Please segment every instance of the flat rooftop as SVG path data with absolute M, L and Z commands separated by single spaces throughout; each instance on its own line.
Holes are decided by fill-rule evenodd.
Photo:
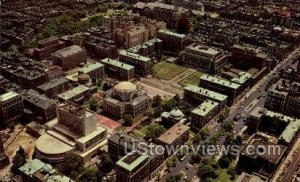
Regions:
M 237 89 L 242 85 L 233 82 L 229 80 L 224 79 L 224 78 L 212 76 L 207 74 L 203 74 L 200 78 L 200 83 L 202 79 L 203 80 L 207 80 L 206 81 L 214 83 L 220 85 L 233 89 Z
M 183 134 L 191 128 L 187 126 L 179 123 L 176 124 L 169 129 L 159 137 L 158 136 L 158 140 L 162 142 L 170 145 L 175 141 Z
M 219 50 L 216 48 L 203 45 L 195 43 L 193 43 L 186 47 L 186 49 L 188 49 L 199 52 L 212 56 L 216 56 L 221 53 L 221 50 Z
M 147 62 L 151 61 L 152 60 L 148 57 L 147 57 L 137 54 L 124 50 L 120 50 L 119 53 L 119 55 L 126 56 L 124 57 L 129 57 L 140 61 Z
M 200 116 L 205 116 L 219 105 L 218 103 L 211 100 L 206 100 L 196 108 L 193 111 L 192 109 L 192 113 Z
M 187 36 L 185 34 L 181 34 L 173 32 L 166 30 L 160 30 L 157 32 L 165 34 L 172 36 L 173 36 L 180 38 L 184 38 Z
M 221 102 L 226 100 L 227 98 L 227 96 L 210 90 L 206 89 L 202 87 L 200 87 L 193 85 L 189 85 L 184 88 L 184 89 L 198 94 L 202 95 L 211 99 L 216 100 Z
M 57 96 L 60 98 L 67 101 L 67 100 L 71 99 L 76 96 L 85 92 L 89 90 L 89 88 L 85 86 L 81 85 L 80 85 L 76 87 L 70 90 L 69 90 L 66 92 L 59 95 Z
M 39 86 L 37 88 L 44 91 L 54 88 L 62 84 L 69 82 L 69 80 L 63 77 L 56 79 L 54 79 L 50 80 L 50 81 Z
M 81 46 L 74 45 L 67 47 L 57 51 L 55 53 L 51 54 L 58 57 L 65 57 L 81 52 L 85 50 L 80 47 Z
M 135 152 L 131 153 L 126 155 L 118 161 L 117 161 L 116 165 L 117 165 L 127 170 L 128 171 L 132 171 L 134 169 L 140 164 L 149 158 L 149 155 L 141 155 Z
M 112 65 L 113 66 L 123 69 L 128 70 L 130 70 L 134 69 L 134 66 L 124 63 L 121 62 L 113 59 L 107 58 L 103 59 L 100 61 L 104 64 Z
M 9 100 L 15 97 L 19 96 L 20 95 L 16 92 L 12 91 L 5 93 L 1 95 L 0 96 L 0 102 L 8 101 Z
M 31 89 L 23 92 L 22 91 L 22 96 L 24 100 L 36 106 L 37 107 L 41 108 L 45 110 L 50 109 L 48 108 L 55 107 L 57 103 L 57 101 L 56 100 L 50 99 L 44 95 L 38 93 L 37 91 Z
M 98 62 L 94 63 L 85 64 L 83 67 L 81 67 L 77 70 L 80 71 L 84 73 L 89 73 L 102 67 L 104 67 L 104 65 Z
M 237 77 L 231 79 L 231 81 L 239 84 L 243 84 L 250 79 L 251 79 L 252 75 L 252 74 L 245 72 L 240 72 Z
M 265 115 L 272 118 L 276 118 L 276 119 L 281 121 L 284 122 L 288 123 L 288 124 L 284 130 L 278 138 L 288 143 L 290 143 L 293 139 L 294 137 L 297 133 L 300 128 L 300 119 L 296 118 L 294 118 L 284 115 L 280 113 L 277 113 L 269 110 L 267 111 L 266 111 Z

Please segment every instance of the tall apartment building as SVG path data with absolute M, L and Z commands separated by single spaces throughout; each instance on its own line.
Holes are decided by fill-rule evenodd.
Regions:
M 290 116 L 300 117 L 300 101 L 299 97 L 300 89 L 300 83 L 296 82 L 290 82 L 289 80 L 281 79 L 276 83 L 274 84 L 268 89 L 268 92 L 267 97 L 265 103 L 265 107 L 271 110 L 283 113 Z
M 163 50 L 172 52 L 176 52 L 176 53 L 184 49 L 184 47 L 185 47 L 190 44 L 190 43 L 189 39 L 188 41 L 186 35 L 184 34 L 175 33 L 167 30 L 159 30 L 157 33 L 157 37 L 163 41 Z
M 9 124 L 13 122 L 15 122 L 23 116 L 23 108 L 24 110 L 23 101 L 22 96 L 17 93 L 13 91 L 11 91 L 0 95 L 0 125 L 1 127 L 5 127 Z
M 182 50 L 179 55 L 181 59 L 182 64 L 189 65 L 187 66 L 191 66 L 194 68 L 199 68 L 209 72 L 214 73 L 220 70 L 228 61 L 228 54 L 224 51 L 221 49 L 206 46 L 195 43 L 194 43 L 184 48 L 183 52 Z
M 126 32 L 124 36 L 125 36 L 125 39 L 123 47 L 126 49 L 136 46 L 145 42 L 149 40 L 149 34 L 147 28 L 144 26 L 133 26 L 127 31 Z
M 87 55 L 87 54 L 86 50 L 76 45 L 73 45 L 57 51 L 51 55 L 53 63 L 56 65 L 60 66 L 64 70 L 68 70 L 76 67 L 82 63 L 86 63 Z
M 151 58 L 143 56 L 133 53 L 129 52 L 125 50 L 121 50 L 119 53 L 119 59 L 120 61 L 134 66 L 136 74 L 142 75 L 146 75 L 150 73 L 151 71 L 151 67 L 153 62 L 152 62 Z
M 101 60 L 101 63 L 105 65 L 105 73 L 111 76 L 112 77 L 122 80 L 126 80 L 127 81 L 133 78 L 134 77 L 135 67 L 131 65 L 121 62 L 118 61 L 113 59 L 107 58 Z

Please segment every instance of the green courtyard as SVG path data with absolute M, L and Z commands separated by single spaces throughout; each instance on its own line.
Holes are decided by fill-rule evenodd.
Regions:
M 163 61 L 153 66 L 153 72 L 155 77 L 166 80 L 169 80 L 175 77 L 186 70 L 187 69 L 183 67 L 172 63 L 168 63 L 168 62 Z
M 199 83 L 200 78 L 203 73 L 198 71 L 196 72 L 195 72 L 186 78 L 181 81 L 180 82 L 181 85 L 185 86 L 189 84 L 196 85 L 200 84 Z

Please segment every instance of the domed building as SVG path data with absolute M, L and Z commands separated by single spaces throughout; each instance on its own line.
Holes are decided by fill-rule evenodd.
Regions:
M 103 110 L 104 108 L 105 113 L 115 118 L 120 119 L 122 118 L 124 114 L 130 114 L 134 117 L 136 117 L 142 114 L 147 110 L 149 109 L 150 105 L 150 97 L 143 92 L 143 91 L 138 89 L 136 85 L 131 82 L 127 81 L 123 81 L 114 86 L 115 87 L 106 92 L 106 96 L 104 99 Z
M 163 112 L 161 115 L 162 121 L 164 122 L 168 122 L 174 124 L 180 122 L 184 122 L 186 119 L 184 113 L 180 110 L 176 108 L 174 109 L 169 112 Z

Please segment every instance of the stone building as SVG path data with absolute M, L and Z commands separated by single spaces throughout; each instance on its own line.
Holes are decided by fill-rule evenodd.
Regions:
M 11 123 L 14 122 L 18 121 L 23 115 L 23 111 L 24 107 L 23 104 L 23 100 L 21 96 L 17 93 L 13 91 L 11 91 L 0 95 L 0 127 L 5 127 Z
M 150 97 L 144 93 L 143 92 L 142 90 L 138 90 L 137 86 L 130 82 L 128 82 L 124 81 L 119 83 L 112 89 L 106 92 L 106 96 L 104 99 L 103 106 L 104 112 L 111 116 L 119 119 L 123 117 L 125 114 L 129 114 L 133 116 L 134 117 L 136 117 L 142 114 L 149 109 L 150 105 Z
M 125 50 L 121 50 L 119 53 L 119 60 L 127 64 L 133 65 L 135 68 L 135 73 L 139 75 L 146 75 L 151 73 L 151 67 L 153 63 L 151 58 L 143 56 L 130 52 L 129 52 Z
M 68 70 L 76 67 L 82 63 L 86 63 L 87 55 L 87 54 L 86 50 L 76 45 L 73 45 L 60 50 L 56 52 L 51 55 L 53 63 L 58 66 L 62 67 L 63 70 Z
M 122 80 L 126 80 L 127 81 L 133 78 L 135 74 L 135 67 L 131 65 L 121 62 L 120 61 L 108 58 L 100 60 L 102 61 L 100 62 L 105 65 L 105 74 L 106 74 L 114 78 Z
M 95 113 L 94 113 L 75 104 L 68 102 L 58 106 L 57 111 L 58 123 L 37 139 L 36 144 L 35 153 L 38 158 L 51 162 L 60 162 L 66 157 L 66 153 L 72 151 L 78 154 L 82 159 L 84 163 L 87 163 L 97 152 L 99 148 L 105 145 L 106 141 L 105 141 L 107 134 L 105 129 L 98 125 Z
M 186 65 L 191 66 L 194 68 L 199 68 L 204 70 L 208 72 L 215 73 L 221 69 L 228 61 L 228 54 L 224 51 L 221 49 L 216 48 L 198 44 L 194 43 L 184 48 L 184 50 L 180 52 L 179 56 L 180 56 L 182 64 Z

